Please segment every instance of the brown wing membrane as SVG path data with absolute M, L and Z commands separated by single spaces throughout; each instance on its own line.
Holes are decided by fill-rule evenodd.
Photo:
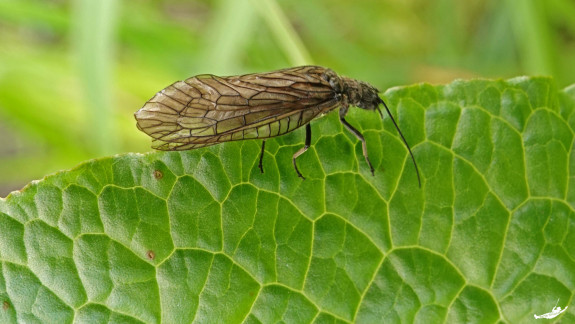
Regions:
M 325 78 L 326 68 L 311 66 L 305 66 L 264 73 L 238 76 L 220 77 L 212 75 L 199 75 L 173 84 L 159 92 L 151 99 L 135 114 L 138 128 L 154 139 L 153 148 L 161 150 L 186 150 L 216 144 L 222 142 L 247 139 L 272 137 L 284 134 L 306 124 L 318 115 L 337 108 L 339 102 L 335 92 Z

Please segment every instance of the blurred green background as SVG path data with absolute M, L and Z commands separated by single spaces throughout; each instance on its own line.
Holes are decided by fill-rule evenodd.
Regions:
M 354 0 L 146 0 L 130 1 L 108 0 L 0 0 L 0 197 L 52 172 L 73 167 L 84 160 L 127 152 L 145 152 L 150 150 L 150 139 L 136 129 L 133 113 L 158 91 L 175 81 L 202 73 L 229 75 L 265 71 L 307 63 L 327 66 L 342 74 L 367 81 L 384 90 L 388 87 L 422 82 L 445 83 L 457 78 L 505 78 L 521 75 L 552 75 L 560 88 L 572 84 L 575 67 L 575 2 L 571 0 Z

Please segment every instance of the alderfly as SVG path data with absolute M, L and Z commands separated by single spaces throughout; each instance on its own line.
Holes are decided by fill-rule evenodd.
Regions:
M 259 168 L 263 174 L 262 164 L 265 147 L 265 139 L 285 134 L 303 126 L 306 128 L 305 145 L 294 154 L 292 160 L 297 175 L 304 179 L 297 166 L 296 159 L 308 149 L 311 143 L 311 132 L 310 121 L 339 107 L 339 121 L 362 143 L 363 155 L 373 175 L 375 171 L 368 157 L 366 142 L 361 133 L 347 122 L 345 118 L 350 105 L 368 110 L 377 110 L 383 119 L 379 104 L 383 105 L 397 130 L 411 157 L 420 183 L 420 177 L 414 157 L 408 144 L 385 103 L 378 95 L 378 90 L 369 83 L 337 75 L 332 69 L 316 66 L 302 66 L 269 72 L 223 77 L 212 75 L 198 75 L 183 81 L 176 82 L 159 92 L 135 113 L 138 128 L 153 138 L 153 148 L 166 151 L 175 150 L 189 150 L 225 142 L 249 139 L 263 139 L 259 163 Z

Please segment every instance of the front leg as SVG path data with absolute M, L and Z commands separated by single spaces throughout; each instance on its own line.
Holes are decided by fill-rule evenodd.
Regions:
M 368 156 L 366 142 L 362 134 L 347 122 L 344 117 L 345 116 L 345 112 L 347 112 L 347 108 L 344 112 L 343 114 L 341 109 L 340 112 L 340 120 L 343 125 L 357 138 L 362 142 L 362 146 L 363 154 L 370 168 L 372 175 L 374 175 L 374 169 L 370 161 Z
M 300 148 L 293 156 L 292 160 L 295 170 L 299 177 L 305 180 L 305 179 L 298 169 L 296 162 L 296 159 L 305 152 L 306 152 L 309 147 L 310 147 L 311 141 L 311 127 L 309 123 L 306 126 L 306 134 L 305 143 L 304 147 Z

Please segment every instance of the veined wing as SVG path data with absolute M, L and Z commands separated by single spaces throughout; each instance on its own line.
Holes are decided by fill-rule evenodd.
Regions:
M 338 107 L 339 101 L 330 85 L 325 79 L 326 68 L 312 66 L 305 66 L 271 72 L 238 76 L 222 77 L 211 75 L 200 75 L 173 84 L 159 92 L 142 107 L 135 115 L 138 122 L 138 128 L 154 138 L 153 148 L 163 150 L 186 150 L 216 144 L 221 142 L 255 138 L 266 138 L 284 134 L 306 124 L 318 115 Z

